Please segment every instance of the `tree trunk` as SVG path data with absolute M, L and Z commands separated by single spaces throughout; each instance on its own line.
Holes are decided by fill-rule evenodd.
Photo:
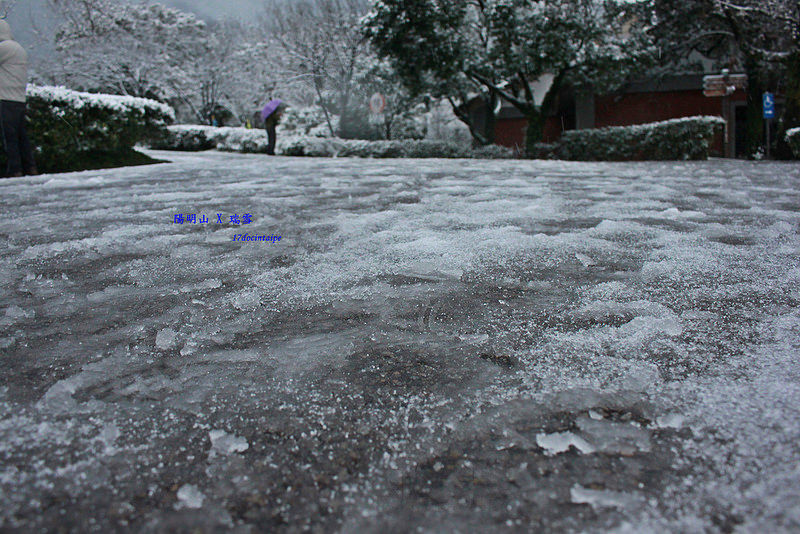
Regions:
M 747 89 L 747 99 L 745 135 L 745 156 L 750 159 L 760 151 L 765 144 L 764 127 L 764 121 L 762 111 L 762 95 L 765 88 L 756 59 L 748 59 L 745 64 L 748 76 Z M 734 116 L 731 120 L 735 120 Z
M 315 76 L 314 81 L 314 86 L 319 100 L 320 106 L 323 112 L 325 120 L 327 124 L 331 137 L 336 137 L 336 133 L 333 128 L 330 116 L 323 96 L 321 84 Z
M 479 132 L 466 109 L 466 104 L 457 104 L 453 99 L 448 97 L 448 100 L 456 117 L 467 126 L 473 139 L 473 144 L 480 146 L 484 146 L 490 143 L 486 136 Z
M 497 106 L 499 97 L 495 92 L 491 92 L 487 102 L 487 112 L 485 122 L 485 131 L 486 145 L 495 144 L 495 130 L 496 122 L 495 107 Z
M 545 122 L 545 112 L 553 107 L 553 104 L 560 89 L 564 73 L 560 72 L 554 79 L 544 98 L 540 107 L 537 107 L 533 101 L 533 94 L 528 94 L 529 105 L 524 107 L 516 106 L 527 119 L 527 129 L 525 139 L 525 147 L 526 157 L 537 157 L 536 144 L 543 142 Z
M 536 156 L 536 144 L 541 143 L 543 138 L 545 120 L 541 110 L 531 106 L 523 111 L 527 122 L 527 126 L 525 138 L 525 156 L 531 158 Z

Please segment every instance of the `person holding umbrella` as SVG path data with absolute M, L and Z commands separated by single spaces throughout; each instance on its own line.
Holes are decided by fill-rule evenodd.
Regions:
M 282 104 L 284 103 L 279 99 L 272 99 L 264 106 L 260 114 L 265 126 L 268 138 L 267 154 L 271 155 L 275 155 L 276 135 L 276 126 L 280 119 L 283 109 Z

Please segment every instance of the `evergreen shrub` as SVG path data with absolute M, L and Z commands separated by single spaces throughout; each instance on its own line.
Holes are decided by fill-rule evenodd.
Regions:
M 169 106 L 149 99 L 79 92 L 60 87 L 28 85 L 27 97 L 28 134 L 34 148 L 37 165 L 40 172 L 59 172 L 111 167 L 155 162 L 152 158 L 134 150 L 134 146 L 141 141 L 162 135 L 166 125 L 174 119 L 174 111 Z M 1 163 L 5 167 L 5 154 Z
M 510 158 L 514 156 L 514 152 L 508 148 L 496 146 L 473 149 L 457 143 L 442 141 L 405 139 L 401 140 L 379 140 L 375 141 L 306 137 L 278 138 L 277 152 L 284 155 L 297 156 L 387 158 L 485 158 L 489 159 Z
M 536 143 L 533 147 L 533 152 L 530 157 L 533 159 L 557 159 L 557 153 L 559 146 L 557 143 Z
M 150 147 L 156 149 L 183 151 L 198 151 L 216 149 L 223 151 L 250 153 L 266 153 L 268 140 L 264 129 L 260 128 L 249 129 L 240 127 L 217 127 L 205 125 L 171 125 L 166 130 L 166 135 L 152 141 Z
M 690 160 L 700 160 L 708 158 L 712 142 L 716 133 L 724 128 L 725 123 L 722 118 L 711 116 L 698 116 L 632 126 L 614 127 L 566 131 L 562 136 L 555 150 L 556 157 L 567 160 L 592 161 Z
M 283 155 L 290 156 L 327 157 L 333 157 L 338 156 L 346 142 L 341 139 L 304 136 L 279 137 L 276 144 L 276 153 Z
M 279 125 L 279 138 L 282 130 L 292 135 L 310 135 L 318 137 L 326 137 L 330 136 L 330 129 L 327 123 L 324 112 L 320 106 L 298 107 L 289 106 L 283 113 Z M 335 131 L 339 127 L 338 116 L 333 115 L 329 117 L 332 120 L 331 125 Z
M 796 158 L 800 159 L 800 127 L 796 128 L 793 128 L 786 131 L 786 140 L 790 147 L 795 157 Z
M 167 128 L 165 135 L 158 138 L 152 139 L 149 145 L 151 148 L 158 149 L 181 151 L 199 151 L 213 149 L 217 147 L 217 142 L 213 135 L 211 135 L 212 130 L 218 129 L 211 126 L 195 125 L 172 125 Z
M 405 139 L 401 140 L 350 140 L 309 135 L 281 135 L 279 130 L 276 153 L 288 156 L 384 158 L 477 158 L 494 159 L 514 157 L 514 150 L 499 146 L 489 146 L 473 149 L 458 143 L 442 141 Z M 267 145 L 267 138 L 263 129 L 228 128 L 199 125 L 172 125 L 167 128 L 167 135 L 151 143 L 152 148 L 169 150 L 194 151 L 213 149 L 225 151 L 266 153 Z

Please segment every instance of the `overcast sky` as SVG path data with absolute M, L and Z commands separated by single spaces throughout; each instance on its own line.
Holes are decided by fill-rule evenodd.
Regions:
M 14 6 L 7 19 L 17 40 L 24 46 L 31 48 L 36 41 L 34 31 L 52 31 L 53 26 L 58 22 L 47 8 L 47 0 L 16 0 Z M 260 13 L 265 0 L 158 0 L 150 3 L 158 3 L 190 12 L 207 21 L 228 18 L 244 18 Z M 117 0 L 122 3 L 139 3 L 139 0 Z M 35 54 L 36 50 L 29 51 Z

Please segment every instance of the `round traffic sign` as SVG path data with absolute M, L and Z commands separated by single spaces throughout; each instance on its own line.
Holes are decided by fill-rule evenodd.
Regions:
M 384 95 L 378 93 L 374 93 L 369 100 L 369 108 L 372 113 L 380 113 L 385 109 L 386 101 Z

